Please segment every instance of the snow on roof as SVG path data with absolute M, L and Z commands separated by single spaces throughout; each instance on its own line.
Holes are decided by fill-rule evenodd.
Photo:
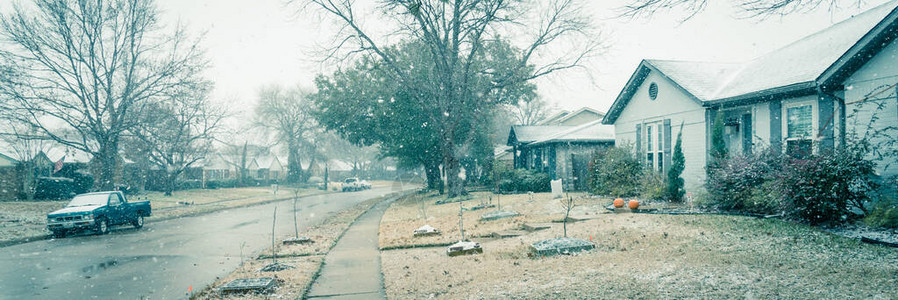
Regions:
M 531 145 L 556 142 L 569 142 L 580 141 L 584 142 L 597 141 L 614 141 L 615 137 L 614 129 L 614 125 L 603 125 L 599 119 L 579 126 L 575 126 L 566 130 L 533 142 Z
M 82 151 L 61 146 L 57 145 L 54 145 L 46 149 L 45 153 L 50 160 L 54 162 L 58 161 L 60 158 L 65 157 L 64 163 L 88 163 L 92 160 L 92 155 Z
M 705 62 L 671 61 L 661 60 L 648 60 L 646 61 L 701 101 L 725 99 L 776 88 L 814 81 L 872 29 L 898 6 L 898 1 L 891 1 L 833 25 L 756 59 L 740 64 Z
M 547 138 L 571 128 L 571 126 L 540 125 L 534 126 L 516 125 L 511 127 L 518 143 L 528 143 Z

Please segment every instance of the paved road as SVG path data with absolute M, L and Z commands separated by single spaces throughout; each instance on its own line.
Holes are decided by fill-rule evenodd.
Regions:
M 224 211 L 193 217 L 149 223 L 142 229 L 136 230 L 129 226 L 115 227 L 108 236 L 87 235 L 40 241 L 0 248 L 0 299 L 185 299 L 191 286 L 196 292 L 239 266 L 241 256 L 249 258 L 271 244 L 271 224 L 274 207 L 278 206 L 278 223 L 276 234 L 280 236 L 293 233 L 292 214 L 292 202 L 288 200 L 277 203 Z M 350 207 L 362 201 L 397 191 L 398 187 L 390 186 L 359 192 L 330 194 L 302 198 L 298 203 L 301 228 L 319 223 L 330 214 Z
M 308 298 L 348 299 L 386 299 L 381 270 L 380 252 L 378 246 L 379 225 L 383 215 L 392 201 L 386 201 L 378 204 L 364 214 L 351 226 L 326 257 L 324 267 L 320 275 L 311 287 Z

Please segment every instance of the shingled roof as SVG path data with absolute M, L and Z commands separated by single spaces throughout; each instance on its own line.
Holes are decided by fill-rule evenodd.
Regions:
M 650 71 L 654 70 L 672 81 L 696 101 L 703 105 L 744 100 L 799 91 L 811 91 L 826 81 L 825 75 L 832 73 L 834 68 L 840 67 L 847 61 L 859 58 L 865 45 L 877 40 L 876 35 L 896 35 L 895 29 L 896 9 L 898 1 L 891 1 L 833 25 L 760 57 L 743 63 L 730 63 L 660 60 L 643 60 L 620 93 L 605 118 L 606 125 L 612 123 Z

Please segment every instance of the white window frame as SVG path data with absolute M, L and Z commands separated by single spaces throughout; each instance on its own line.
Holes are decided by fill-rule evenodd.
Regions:
M 653 170 L 660 172 L 662 171 L 659 167 L 658 161 L 661 156 L 663 161 L 664 150 L 663 145 L 664 137 L 663 122 L 659 120 L 655 121 L 646 122 L 642 125 L 645 129 L 643 133 L 646 145 L 642 151 L 644 161 L 642 162 Z M 648 163 L 648 154 L 652 154 L 653 158 L 651 164 Z M 666 164 L 670 162 L 664 161 L 663 164 Z M 652 147 L 649 149 L 650 143 Z M 648 141 L 654 141 L 651 143 Z
M 811 153 L 817 153 L 818 149 L 817 150 L 818 133 L 819 115 L 816 98 L 813 100 L 805 100 L 784 102 L 782 106 L 781 119 L 782 125 L 781 125 L 783 140 L 783 152 L 788 151 L 788 141 L 805 140 L 810 140 L 812 144 L 811 147 Z M 788 109 L 810 105 L 811 109 L 811 136 L 802 138 L 789 136 L 788 123 Z

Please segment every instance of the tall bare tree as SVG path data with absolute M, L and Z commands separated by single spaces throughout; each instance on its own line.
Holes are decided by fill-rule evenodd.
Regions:
M 186 170 L 201 160 L 205 159 L 212 149 L 212 141 L 225 115 L 223 110 L 211 104 L 207 97 L 211 87 L 209 83 L 203 83 L 198 86 L 190 86 L 169 92 L 170 96 L 161 101 L 148 104 L 147 110 L 140 117 L 140 123 L 130 130 L 136 138 L 135 145 L 140 149 L 139 153 L 145 153 L 149 161 L 166 173 L 164 194 L 169 197 L 175 189 L 179 176 Z
M 299 182 L 305 178 L 300 161 L 303 151 L 307 154 L 308 159 L 313 160 L 317 157 L 315 153 L 315 134 L 320 131 L 316 121 L 312 114 L 315 107 L 310 98 L 310 93 L 299 88 L 287 89 L 276 85 L 261 88 L 259 92 L 259 101 L 256 108 L 255 123 L 275 135 L 275 139 L 286 146 L 288 155 L 287 162 L 287 182 L 292 183 Z
M 21 170 L 21 187 L 26 201 L 32 201 L 36 192 L 37 186 L 37 171 L 41 166 L 37 165 L 37 158 L 49 148 L 47 142 L 43 140 L 31 138 L 34 134 L 34 129 L 21 124 L 11 122 L 5 120 L 0 122 L 0 145 L 4 145 L 6 149 L 13 152 L 7 154 L 11 155 L 19 161 Z
M 734 0 L 730 3 L 737 7 L 745 16 L 753 18 L 763 18 L 810 11 L 825 5 L 830 11 L 846 4 L 853 5 L 860 5 L 864 0 Z M 677 10 L 685 13 L 684 20 L 692 17 L 699 13 L 707 7 L 709 0 L 634 0 L 620 8 L 620 16 L 632 18 L 647 17 L 657 13 L 662 13 Z
M 390 51 L 389 37 L 381 38 L 363 25 L 359 4 L 352 0 L 294 0 L 318 8 L 341 24 L 332 54 L 336 54 L 343 50 L 379 58 L 399 83 L 422 105 L 434 111 L 429 122 L 438 128 L 443 169 L 447 177 L 450 198 L 464 193 L 463 181 L 460 176 L 461 160 L 475 137 L 479 112 L 496 104 L 490 101 L 505 89 L 544 75 L 579 66 L 588 57 L 600 50 L 597 37 L 590 29 L 590 22 L 581 14 L 583 10 L 572 0 L 554 0 L 545 2 L 502 0 L 393 0 L 381 1 L 379 8 L 399 28 L 397 34 L 408 36 L 422 44 L 429 57 L 425 65 L 417 66 L 429 69 L 436 75 L 423 85 L 414 75 L 418 70 L 403 67 L 404 63 L 397 59 L 398 54 Z M 481 59 L 490 52 L 489 46 L 503 46 L 503 36 L 511 36 L 530 41 L 504 48 L 517 60 L 515 64 L 502 66 L 477 64 L 491 59 Z M 569 51 L 557 56 L 543 51 L 548 45 L 563 43 Z M 487 75 L 491 80 L 477 80 Z
M 508 109 L 512 114 L 518 125 L 534 125 L 548 118 L 551 108 L 547 102 L 541 98 L 537 97 L 532 99 L 522 99 L 513 105 L 509 105 Z
M 5 107 L 17 121 L 37 128 L 36 135 L 91 154 L 96 188 L 109 189 L 114 187 L 120 167 L 119 147 L 122 135 L 134 127 L 147 103 L 164 96 L 163 92 L 196 83 L 207 64 L 197 40 L 188 38 L 181 27 L 168 33 L 159 22 L 158 11 L 152 0 L 34 0 L 32 5 L 15 5 L 12 12 L 2 16 L 0 40 L 4 45 L 0 51 L 2 69 L 11 76 L 0 76 L 0 96 L 6 99 Z

